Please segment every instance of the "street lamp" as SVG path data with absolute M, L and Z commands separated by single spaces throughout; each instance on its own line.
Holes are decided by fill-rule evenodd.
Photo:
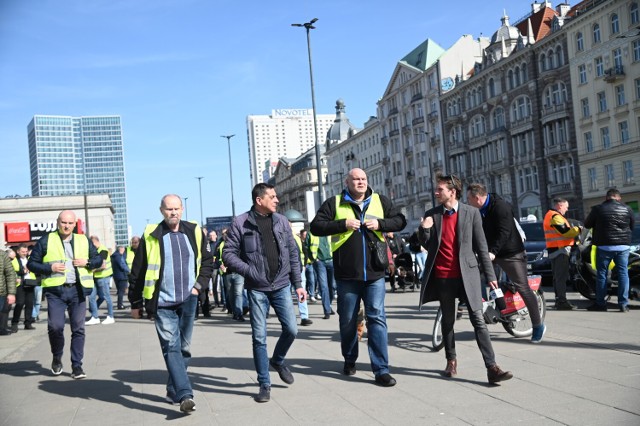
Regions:
M 235 209 L 234 194 L 233 185 L 232 170 L 232 166 L 230 148 L 230 139 L 236 135 L 234 134 L 230 135 L 224 135 L 220 136 L 227 139 L 228 146 L 229 166 L 229 170 L 231 189 L 231 195 L 232 213 L 232 217 L 236 218 L 235 217 Z
M 185 220 L 188 220 L 188 210 L 187 203 L 188 197 L 184 197 L 185 209 Z
M 199 190 L 200 210 L 200 214 L 201 218 L 200 225 L 203 226 L 204 224 L 203 215 L 202 198 L 201 183 L 201 179 L 203 179 L 203 177 L 196 177 L 196 179 L 198 179 L 199 186 Z
M 431 153 L 431 149 L 429 149 L 429 164 L 430 184 L 430 188 L 432 203 L 432 208 L 435 207 L 435 195 L 433 185 L 435 181 L 434 179 L 433 170 L 433 163 Z M 424 133 L 427 139 L 425 142 L 426 142 L 427 146 L 429 146 L 429 132 L 427 131 L 422 132 Z
M 313 116 L 315 140 L 315 149 L 316 163 L 318 187 L 319 198 L 319 202 L 321 205 L 324 200 L 322 177 L 320 157 L 320 147 L 318 141 L 318 133 L 315 100 L 314 86 L 312 66 L 312 61 L 310 39 L 310 30 L 316 28 L 312 25 L 319 19 L 315 18 L 310 21 L 303 24 L 290 24 L 295 27 L 304 27 L 306 30 L 310 78 L 311 92 Z

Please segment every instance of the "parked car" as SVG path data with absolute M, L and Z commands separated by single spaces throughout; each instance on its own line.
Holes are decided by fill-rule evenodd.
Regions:
M 527 238 L 524 243 L 527 257 L 527 269 L 530 274 L 541 275 L 544 281 L 552 281 L 551 261 L 548 257 L 542 222 L 524 222 L 520 224 Z

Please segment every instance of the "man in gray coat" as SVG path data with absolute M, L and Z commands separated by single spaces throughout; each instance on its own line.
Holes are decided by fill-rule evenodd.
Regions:
M 439 301 L 442 309 L 442 333 L 447 363 L 444 375 L 449 378 L 457 375 L 457 364 L 453 326 L 456 318 L 455 299 L 459 298 L 467 301 L 470 320 L 474 328 L 476 340 L 487 369 L 488 381 L 493 384 L 512 378 L 512 374 L 501 370 L 496 363 L 489 333 L 483 317 L 482 308 L 481 280 L 479 266 L 479 260 L 492 289 L 498 287 L 482 226 L 482 220 L 478 209 L 459 202 L 462 186 L 460 179 L 454 175 L 438 175 L 435 196 L 440 204 L 426 212 L 418 229 L 418 235 L 421 243 L 428 251 L 425 272 L 423 276 L 420 299 L 420 305 L 430 301 Z

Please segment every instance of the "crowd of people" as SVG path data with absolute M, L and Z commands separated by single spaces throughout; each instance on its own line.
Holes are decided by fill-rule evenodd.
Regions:
M 528 283 L 524 237 L 508 202 L 479 183 L 467 185 L 467 204 L 461 202 L 463 183 L 454 175 L 438 175 L 435 190 L 436 206 L 425 212 L 418 228 L 406 242 L 397 234 L 406 228 L 406 219 L 390 199 L 370 188 L 365 171 L 355 168 L 348 173 L 343 193 L 325 200 L 308 226 L 292 211 L 279 214 L 276 188 L 263 182 L 252 189 L 252 209 L 234 218 L 230 227 L 217 232 L 182 219 L 182 199 L 169 193 L 160 202 L 161 223 L 147 225 L 142 237 L 133 237 L 128 247 L 120 246 L 111 252 L 97 237 L 74 233 L 76 218 L 72 211 L 62 211 L 57 218 L 57 230 L 44 236 L 32 247 L 24 245 L 0 254 L 0 336 L 18 332 L 22 317 L 25 330 L 33 330 L 39 319 L 42 296 L 47 301 L 47 326 L 52 355 L 51 370 L 55 376 L 63 372 L 65 312 L 69 314 L 71 377 L 78 380 L 87 376 L 83 369 L 85 326 L 115 324 L 114 309 L 122 311 L 128 298 L 132 317 L 153 319 L 168 373 L 165 398 L 186 414 L 195 410 L 194 393 L 187 373 L 194 322 L 218 309 L 237 322 L 249 321 L 258 388 L 256 402 L 268 402 L 271 394 L 271 368 L 285 384 L 292 385 L 295 379 L 285 359 L 297 336 L 296 304 L 301 326 L 312 326 L 308 303 L 321 307 L 324 320 L 338 313 L 344 376 L 355 375 L 360 341 L 366 323 L 368 351 L 375 383 L 386 388 L 398 383 L 391 373 L 385 305 L 387 273 L 392 292 L 399 286 L 393 266 L 410 249 L 416 264 L 414 284 L 420 288 L 419 306 L 437 300 L 442 308 L 442 331 L 446 362 L 443 376 L 452 378 L 458 374 L 454 329 L 457 301 L 464 301 L 487 372 L 488 382 L 494 384 L 513 378 L 513 373 L 499 368 L 482 311 L 482 278 L 493 289 L 499 288 L 494 266 L 499 266 L 524 299 L 533 326 L 532 343 L 541 343 L 547 329 Z M 626 266 L 634 220 L 632 209 L 622 203 L 619 190 L 608 190 L 605 202 L 593 208 L 584 225 L 593 230 L 598 275 L 596 301 L 587 309 L 605 312 L 605 279 L 612 260 L 619 272 L 618 304 L 621 312 L 628 312 L 628 280 Z M 583 228 L 567 221 L 568 200 L 555 198 L 542 223 L 554 274 L 555 308 L 562 311 L 575 308 L 566 298 L 569 252 Z M 267 347 L 267 322 L 272 309 L 282 328 L 270 357 Z M 106 301 L 106 315 L 101 320 L 100 307 Z M 110 294 L 115 284 L 116 304 Z

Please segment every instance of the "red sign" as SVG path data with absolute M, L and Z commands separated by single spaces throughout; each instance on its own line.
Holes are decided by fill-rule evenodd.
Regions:
M 16 222 L 14 223 L 5 223 L 5 238 L 7 243 L 16 243 L 27 242 L 31 240 L 30 233 L 30 222 Z

